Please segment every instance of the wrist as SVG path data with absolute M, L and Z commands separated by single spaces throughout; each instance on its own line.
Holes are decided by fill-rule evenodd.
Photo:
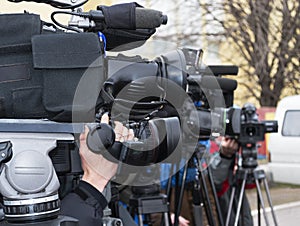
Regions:
M 86 173 L 85 172 L 82 178 L 82 180 L 88 183 L 94 187 L 100 192 L 102 193 L 105 187 L 109 181 L 109 180 L 106 179 L 99 175 L 90 175 Z
M 228 159 L 232 159 L 234 155 L 232 153 L 228 153 L 222 149 L 221 148 L 219 152 L 221 157 L 224 158 Z

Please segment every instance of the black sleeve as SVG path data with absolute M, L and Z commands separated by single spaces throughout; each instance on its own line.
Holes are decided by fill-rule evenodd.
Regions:
M 210 166 L 211 166 L 212 174 L 215 186 L 216 186 L 217 190 L 221 189 L 223 184 L 232 172 L 231 167 L 232 169 L 232 164 L 234 164 L 234 157 L 230 158 L 222 156 L 218 151 L 217 153 L 215 153 L 212 159 Z
M 61 214 L 64 215 L 73 217 L 79 220 L 79 226 L 98 226 L 102 225 L 103 209 L 107 206 L 107 202 L 104 196 L 95 188 L 91 185 L 84 181 L 80 181 L 78 187 L 64 198 L 61 203 Z

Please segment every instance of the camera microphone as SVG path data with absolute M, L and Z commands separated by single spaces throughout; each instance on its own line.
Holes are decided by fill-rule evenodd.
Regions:
M 110 7 L 102 7 L 101 10 L 92 10 L 87 13 L 81 13 L 93 20 L 98 21 L 105 21 L 105 23 L 108 28 L 121 29 L 153 29 L 158 27 L 163 24 L 163 25 L 167 24 L 168 19 L 166 15 L 163 15 L 161 11 L 154 10 L 150 9 L 141 8 L 139 7 L 135 9 L 134 17 L 126 15 L 128 13 L 122 14 L 115 11 L 110 10 Z
M 159 11 L 151 9 L 148 9 L 141 7 L 135 3 L 127 3 L 123 4 L 118 4 L 110 6 L 98 6 L 97 9 L 98 14 L 102 14 L 104 16 L 98 18 L 104 19 L 105 24 L 108 28 L 119 29 L 127 29 L 131 30 L 140 29 L 153 29 L 158 27 L 163 24 L 164 25 L 166 24 L 168 19 L 166 15 Z
M 141 8 L 136 8 L 136 16 L 135 14 L 136 22 L 136 28 L 146 29 L 150 29 L 158 27 L 161 25 L 163 25 L 167 24 L 168 19 L 167 16 L 162 14 L 162 12 L 156 10 Z

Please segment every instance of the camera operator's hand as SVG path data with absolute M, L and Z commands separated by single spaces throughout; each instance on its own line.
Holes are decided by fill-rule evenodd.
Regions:
M 82 167 L 84 172 L 82 180 L 87 182 L 93 186 L 98 190 L 102 192 L 109 181 L 116 173 L 118 164 L 111 162 L 104 158 L 101 154 L 97 154 L 90 151 L 87 145 L 86 140 L 89 130 L 86 125 L 84 133 L 80 134 L 80 152 Z M 133 131 L 126 128 L 119 122 L 115 122 L 115 129 L 114 129 L 116 136 L 116 141 L 124 141 L 133 139 L 134 137 Z M 108 123 L 109 119 L 108 115 L 104 115 L 101 119 L 101 123 Z
M 181 216 L 180 215 L 178 219 L 179 221 L 179 226 L 189 226 L 190 221 Z M 175 221 L 175 215 L 173 212 L 171 215 L 171 221 L 173 225 Z
M 222 138 L 220 153 L 224 156 L 228 158 L 231 158 L 238 150 L 239 146 L 236 140 L 231 138 L 225 137 Z
M 119 141 L 122 142 L 135 139 L 134 138 L 134 133 L 132 129 L 129 129 L 124 126 L 123 125 L 121 122 L 116 121 L 114 122 L 115 128 L 114 126 L 114 131 L 116 135 L 115 141 Z M 107 116 L 106 116 L 107 118 L 109 117 Z

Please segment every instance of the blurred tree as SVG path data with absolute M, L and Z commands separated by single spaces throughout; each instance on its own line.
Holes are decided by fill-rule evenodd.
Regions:
M 225 37 L 218 39 L 222 42 L 226 41 L 228 45 L 236 50 L 226 52 L 227 56 L 232 59 L 231 63 L 237 64 L 243 72 L 247 74 L 247 79 L 239 83 L 248 89 L 243 95 L 254 97 L 259 102 L 261 106 L 270 106 L 275 107 L 280 98 L 286 95 L 299 94 L 300 92 L 300 25 L 300 0 L 232 0 L 202 1 L 198 0 L 205 18 L 206 27 L 212 27 L 217 25 L 217 29 L 210 29 L 200 34 L 212 37 Z M 235 57 L 230 57 L 230 54 L 234 51 Z M 240 59 L 237 59 L 237 53 Z M 283 94 L 284 90 L 287 93 Z

